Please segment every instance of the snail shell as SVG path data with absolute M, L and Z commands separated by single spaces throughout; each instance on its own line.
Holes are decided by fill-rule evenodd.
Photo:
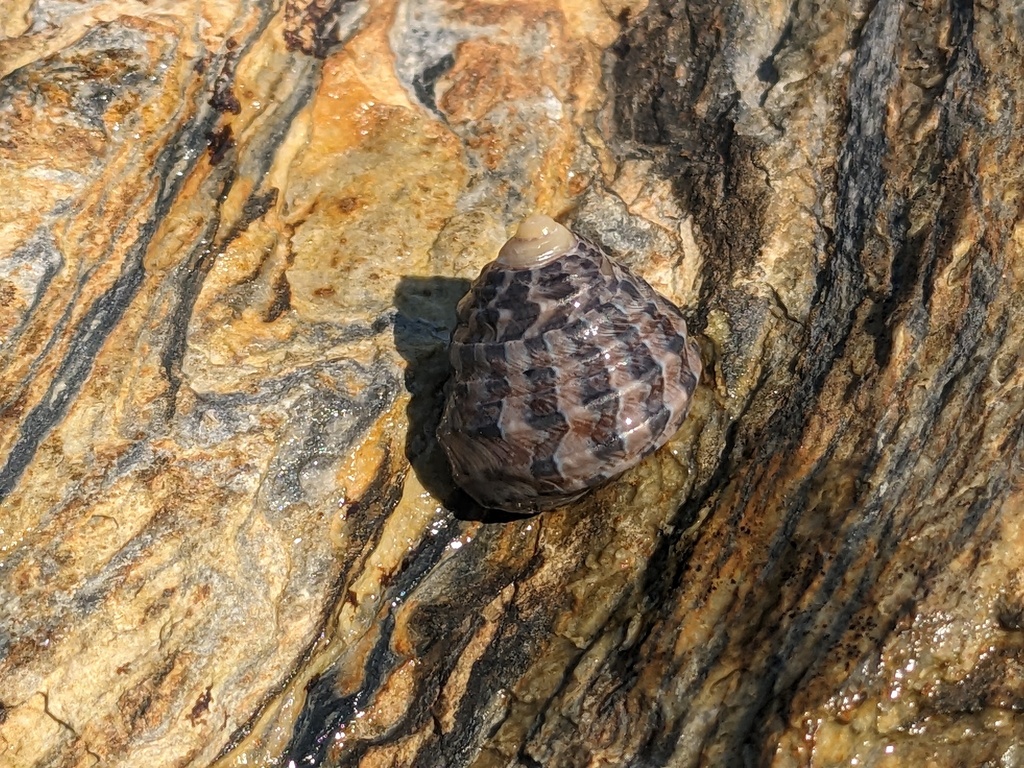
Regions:
M 526 218 L 492 263 L 486 265 L 459 304 L 449 351 L 452 375 L 446 388 L 446 401 L 437 435 L 451 465 L 455 482 L 483 506 L 517 512 L 533 512 L 568 502 L 633 466 L 672 437 L 685 418 L 702 369 L 699 354 L 678 308 L 595 246 L 544 215 Z

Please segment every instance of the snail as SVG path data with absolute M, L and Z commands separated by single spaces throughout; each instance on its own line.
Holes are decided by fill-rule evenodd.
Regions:
M 457 323 L 449 347 L 450 373 L 437 438 L 451 465 L 454 482 L 484 507 L 529 514 L 566 504 L 625 471 L 670 440 L 686 417 L 702 368 L 699 353 L 678 307 L 597 247 L 545 215 L 526 217 L 492 262 L 485 266 L 457 307 Z

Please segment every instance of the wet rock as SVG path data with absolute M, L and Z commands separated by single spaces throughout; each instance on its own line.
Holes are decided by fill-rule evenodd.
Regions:
M 0 625 L 0 763 L 15 765 L 652 765 L 1015 764 L 1021 760 L 1021 435 L 1021 108 L 1015 96 L 1024 16 L 999 4 L 557 3 L 323 2 L 225 3 L 202 5 L 15 3 L 0 24 Z M 622 478 L 575 504 L 523 520 L 481 510 L 453 489 L 434 437 L 455 303 L 519 218 L 535 209 L 563 217 L 687 309 L 706 367 L 688 422 L 670 444 Z

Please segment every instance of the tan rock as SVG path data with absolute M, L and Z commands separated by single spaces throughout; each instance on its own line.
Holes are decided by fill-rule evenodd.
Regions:
M 0 766 L 359 765 L 1013 765 L 1020 761 L 1022 586 L 1022 256 L 1019 74 L 1021 19 L 1008 4 L 595 2 L 387 1 L 242 3 L 0 2 L 0 620 Z M 576 504 L 528 519 L 504 520 L 459 500 L 433 438 L 454 304 L 522 217 L 537 210 L 563 219 L 690 310 L 706 371 L 685 427 L 663 451 Z

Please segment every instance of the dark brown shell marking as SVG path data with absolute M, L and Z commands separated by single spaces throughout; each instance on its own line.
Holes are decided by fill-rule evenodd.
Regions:
M 543 265 L 514 270 L 497 261 L 486 265 L 459 305 L 449 352 L 452 373 L 437 437 L 452 466 L 454 481 L 483 506 L 513 511 L 537 511 L 570 501 L 632 466 L 665 443 L 682 425 L 702 369 L 699 354 L 678 308 L 591 243 L 573 235 L 571 247 Z

